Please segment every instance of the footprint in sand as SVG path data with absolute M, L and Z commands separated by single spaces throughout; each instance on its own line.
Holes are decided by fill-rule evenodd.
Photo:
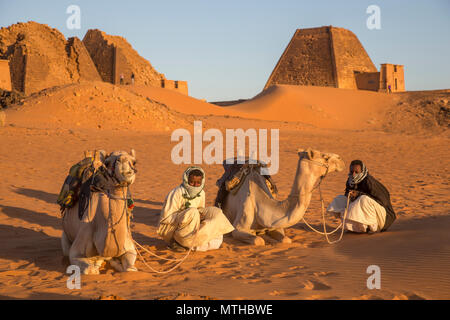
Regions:
M 304 287 L 304 289 L 309 290 L 327 290 L 331 289 L 331 287 L 322 282 L 315 280 L 308 280 L 303 283 Z
M 219 267 L 224 268 L 228 268 L 239 267 L 239 263 L 235 262 L 230 262 L 232 263 L 225 263 L 221 265 L 219 265 Z
M 297 270 L 304 269 L 307 267 L 303 266 L 299 265 L 301 266 L 293 266 L 288 269 L 291 270 Z
M 251 274 L 235 275 L 230 278 L 237 279 L 260 279 L 262 277 L 260 273 L 249 273 Z
M 268 284 L 266 283 L 270 283 L 273 281 L 266 279 L 253 279 L 246 282 L 247 283 L 263 283 Z
M 279 290 L 275 290 L 271 292 L 270 291 L 269 295 L 274 296 L 294 296 L 298 295 L 298 292 L 290 291 Z
M 288 249 L 274 249 L 265 251 L 260 253 L 262 255 L 270 255 L 268 256 L 275 255 L 285 255 L 290 249 L 290 248 Z
M 271 275 L 272 278 L 286 278 L 295 277 L 295 275 L 294 274 L 290 274 L 286 272 L 283 272 L 279 273 Z
M 336 275 L 339 273 L 333 272 L 314 272 L 313 275 L 317 277 L 327 276 Z

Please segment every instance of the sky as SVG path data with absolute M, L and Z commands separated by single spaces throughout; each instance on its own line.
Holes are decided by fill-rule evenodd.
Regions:
M 296 29 L 331 25 L 348 29 L 355 33 L 378 69 L 381 63 L 405 64 L 405 80 L 406 90 L 450 89 L 450 0 L 348 0 L 344 1 L 308 0 L 173 0 L 169 1 L 61 0 L 48 1 L 0 0 L 0 27 L 6 27 L 17 22 L 36 21 L 58 29 L 67 37 L 78 36 L 81 40 L 88 29 L 99 29 L 109 34 L 123 36 L 159 72 L 164 74 L 168 79 L 188 81 L 189 95 L 209 101 L 219 101 L 250 98 L 261 92 L 268 78 Z M 70 5 L 78 5 L 81 11 L 80 29 L 69 29 L 66 23 L 70 15 L 66 11 Z M 380 7 L 380 29 L 369 29 L 366 22 L 372 13 L 365 12 L 371 4 Z

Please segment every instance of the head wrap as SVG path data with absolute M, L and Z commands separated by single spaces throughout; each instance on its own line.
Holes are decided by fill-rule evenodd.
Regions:
M 205 182 L 205 174 L 202 168 L 197 166 L 189 166 L 185 171 L 182 178 L 183 180 L 182 185 L 186 191 L 187 193 L 185 197 L 186 198 L 190 200 L 191 200 L 199 196 L 200 196 L 200 192 L 203 190 Z M 196 187 L 189 185 L 188 181 L 190 173 L 195 170 L 199 170 L 203 175 L 201 186 L 197 187 Z
M 350 169 L 351 171 L 351 167 L 355 165 L 360 165 L 362 171 L 354 176 L 353 175 L 350 171 L 349 173 L 348 178 L 348 183 L 351 188 L 354 188 L 356 184 L 360 183 L 360 182 L 366 178 L 368 174 L 368 170 L 364 164 L 361 160 L 353 160 L 350 165 Z

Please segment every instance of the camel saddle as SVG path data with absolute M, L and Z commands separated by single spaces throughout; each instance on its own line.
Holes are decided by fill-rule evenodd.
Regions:
M 237 159 L 235 157 L 232 163 L 228 164 L 226 159 L 223 163 L 224 171 L 225 171 L 221 178 L 217 180 L 216 184 L 219 188 L 219 190 L 215 202 L 215 206 L 221 208 L 225 202 L 226 198 L 229 193 L 236 194 L 245 180 L 246 176 L 253 170 L 258 169 L 262 167 L 267 167 L 265 163 L 258 160 L 256 163 L 250 163 L 248 158 L 245 159 L 245 163 L 237 163 Z M 274 198 L 278 194 L 277 188 L 270 175 L 262 175 L 265 179 L 266 184 L 271 193 Z M 257 171 L 259 174 L 259 170 Z
M 85 158 L 72 166 L 69 171 L 69 173 L 64 182 L 62 186 L 58 197 L 57 202 L 60 206 L 61 213 L 67 208 L 71 208 L 77 203 L 79 199 L 81 186 L 90 179 L 98 166 L 98 161 L 99 157 L 98 151 L 94 152 L 90 151 L 85 151 Z

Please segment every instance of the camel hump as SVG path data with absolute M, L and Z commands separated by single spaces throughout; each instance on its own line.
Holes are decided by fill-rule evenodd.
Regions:
M 234 194 L 237 193 L 248 175 L 253 172 L 264 177 L 267 186 L 274 198 L 277 194 L 277 188 L 270 175 L 261 175 L 260 168 L 267 166 L 264 162 L 257 160 L 251 161 L 247 158 L 243 161 L 239 161 L 245 163 L 238 163 L 237 158 L 233 158 L 231 162 L 229 158 L 223 162 L 224 172 L 221 178 L 217 180 L 216 184 L 219 188 L 215 203 L 215 206 L 220 208 L 225 202 L 227 196 L 230 192 Z

